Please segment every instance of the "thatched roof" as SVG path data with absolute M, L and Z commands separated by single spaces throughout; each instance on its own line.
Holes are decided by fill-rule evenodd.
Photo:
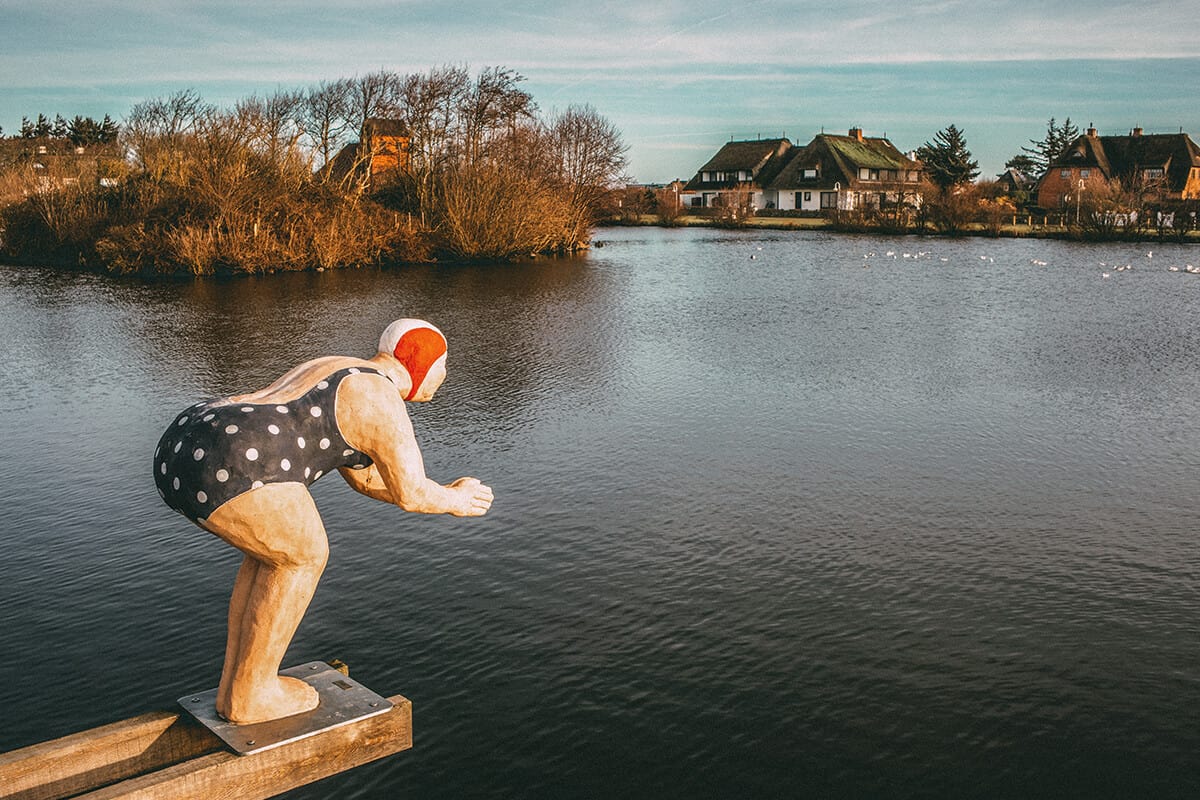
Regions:
M 900 173 L 900 181 L 905 171 L 921 169 L 921 165 L 905 156 L 887 138 L 824 134 L 819 134 L 782 169 L 771 185 L 774 189 L 789 189 L 802 185 L 802 169 L 818 169 L 820 177 L 815 187 L 830 187 L 839 182 L 844 189 L 859 183 L 858 169 L 894 170 Z
M 1154 168 L 1163 169 L 1171 191 L 1180 191 L 1186 185 L 1191 169 L 1200 167 L 1200 149 L 1186 133 L 1170 134 L 1142 134 L 1138 129 L 1126 136 L 1098 136 L 1093 133 L 1078 137 L 1060 158 L 1054 161 L 1049 168 L 1092 167 L 1099 169 L 1108 178 L 1122 178 L 1136 175 L 1141 169 Z
M 409 136 L 408 130 L 402 120 L 386 118 L 367 118 L 363 125 L 363 136 L 388 136 L 405 137 Z
M 787 161 L 793 149 L 791 142 L 787 138 L 729 141 L 707 162 L 703 165 L 692 180 L 685 186 L 686 190 L 729 187 L 738 181 L 706 181 L 702 179 L 704 173 L 718 172 L 722 173 L 744 171 L 751 174 L 755 183 L 762 186 L 770 182 Z

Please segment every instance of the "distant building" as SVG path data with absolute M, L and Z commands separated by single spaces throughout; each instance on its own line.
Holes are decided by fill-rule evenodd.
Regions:
M 360 142 L 353 143 L 341 149 L 326 166 L 334 180 L 343 180 L 352 173 L 365 182 L 368 188 L 375 186 L 381 177 L 395 171 L 407 171 L 411 168 L 410 151 L 411 137 L 406 127 L 398 120 L 375 118 L 369 118 L 364 123 Z
M 1006 194 L 1013 195 L 1022 192 L 1029 192 L 1037 181 L 1028 177 L 1021 171 L 1010 167 L 1003 173 L 997 176 L 997 182 L 1003 189 Z
M 850 128 L 847 135 L 819 134 L 807 145 L 798 150 L 769 185 L 771 198 L 778 209 L 814 211 L 837 209 L 844 210 L 875 207 L 897 202 L 905 195 L 915 194 L 919 186 L 923 167 L 919 162 L 903 154 L 886 138 L 866 137 L 862 128 Z
M 1135 128 L 1126 136 L 1098 136 L 1095 128 L 1089 128 L 1084 135 L 1077 138 L 1057 160 L 1053 161 L 1037 187 L 1037 204 L 1044 209 L 1058 209 L 1071 204 L 1079 191 L 1087 192 L 1088 187 L 1117 180 L 1141 189 L 1144 195 L 1162 201 L 1200 199 L 1200 150 L 1186 133 L 1170 134 L 1145 134 L 1141 128 Z
M 791 143 L 787 138 L 729 141 L 709 160 L 683 188 L 679 195 L 681 203 L 686 207 L 711 207 L 721 205 L 721 196 L 748 190 L 753 194 L 754 208 L 765 208 L 771 201 L 765 194 L 767 186 L 783 167 L 793 148 Z

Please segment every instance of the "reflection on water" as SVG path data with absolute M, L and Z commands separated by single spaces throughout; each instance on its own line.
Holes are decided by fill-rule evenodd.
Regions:
M 5 514 L 0 615 L 11 657 L 0 682 L 6 750 L 169 704 L 172 697 L 216 684 L 236 554 L 161 506 L 148 473 L 153 444 L 174 411 L 200 397 L 256 389 L 302 359 L 329 353 L 368 354 L 382 326 L 396 316 L 429 317 L 450 336 L 450 377 L 435 402 L 412 409 L 431 477 L 480 476 L 497 490 L 493 512 L 479 520 L 418 517 L 370 501 L 327 479 L 314 487 L 332 542 L 331 563 L 288 659 L 343 658 L 367 686 L 414 700 L 417 749 L 293 794 L 298 797 L 534 797 L 1193 796 L 1200 788 L 1200 738 L 1189 712 L 1200 700 L 1196 473 L 1200 278 L 1165 268 L 1196 259 L 1189 249 L 1033 241 L 885 239 L 870 237 L 641 229 L 602 232 L 605 245 L 583 259 L 528 264 L 347 271 L 156 284 L 26 269 L 0 269 L 0 312 L 11 370 L 0 386 L 0 486 Z M 1136 265 L 1106 279 L 1100 262 Z

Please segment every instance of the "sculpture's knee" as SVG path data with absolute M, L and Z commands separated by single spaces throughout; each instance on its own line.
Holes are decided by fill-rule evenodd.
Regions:
M 310 572 L 321 573 L 327 564 L 329 555 L 328 541 L 322 536 L 319 541 L 311 543 L 299 553 L 296 562 L 296 566 Z

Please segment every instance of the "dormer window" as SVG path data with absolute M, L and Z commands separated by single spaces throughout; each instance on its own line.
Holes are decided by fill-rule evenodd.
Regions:
M 804 180 L 816 180 L 819 176 L 819 171 L 815 168 L 806 168 L 802 170 L 801 178 Z
M 1159 179 L 1163 177 L 1164 172 L 1162 168 L 1147 168 L 1143 170 L 1143 177 L 1148 180 L 1155 179 Z

